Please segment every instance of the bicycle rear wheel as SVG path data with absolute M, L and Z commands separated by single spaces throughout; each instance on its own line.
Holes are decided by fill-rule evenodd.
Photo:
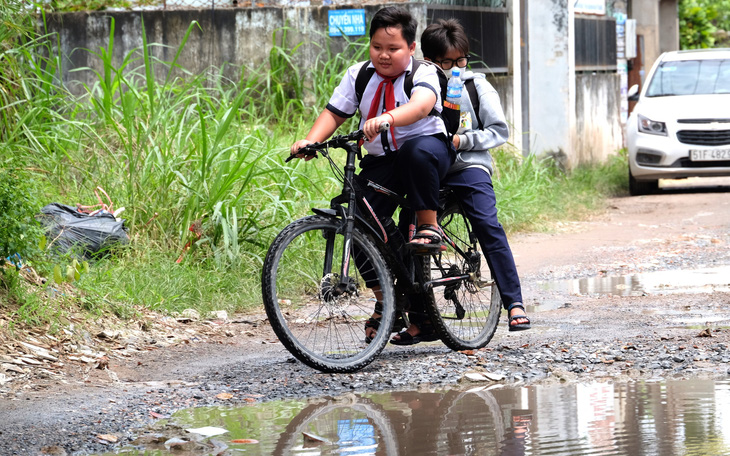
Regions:
M 342 281 L 340 276 L 344 238 L 341 232 L 342 222 L 337 219 L 320 216 L 309 216 L 293 222 L 276 237 L 265 258 L 262 275 L 262 289 L 265 308 L 272 328 L 285 347 L 298 359 L 309 366 L 324 372 L 351 372 L 360 369 L 372 361 L 383 349 L 389 338 L 394 316 L 394 302 L 391 279 L 382 257 L 373 243 L 357 229 L 353 231 L 348 278 Z M 365 277 L 381 285 L 383 310 L 380 329 L 369 345 L 365 341 L 365 323 L 372 313 L 375 303 L 375 295 L 365 285 Z M 348 289 L 340 292 L 335 287 L 344 282 Z
M 502 308 L 501 299 L 495 282 L 492 277 L 485 256 L 468 220 L 456 202 L 447 205 L 445 209 L 439 213 L 439 223 L 445 233 L 454 244 L 446 251 L 436 255 L 422 257 L 425 275 L 432 280 L 461 276 L 465 279 L 442 286 L 435 286 L 427 299 L 427 311 L 443 342 L 450 348 L 454 350 L 476 349 L 484 347 L 492 338 L 497 328 Z

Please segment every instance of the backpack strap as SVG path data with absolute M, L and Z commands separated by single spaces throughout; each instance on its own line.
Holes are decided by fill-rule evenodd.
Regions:
M 473 79 L 469 79 L 465 81 L 465 86 L 469 95 L 478 123 L 478 129 L 481 130 L 484 126 L 479 116 L 480 108 L 480 103 L 478 94 L 476 89 L 476 85 Z
M 439 78 L 441 97 L 441 103 L 443 104 L 446 94 L 446 87 L 447 79 L 441 68 L 431 61 L 415 59 L 414 57 L 411 73 L 407 74 L 404 80 L 404 91 L 410 99 L 410 94 L 413 88 L 413 79 L 418 67 L 422 64 L 432 65 L 436 68 Z M 429 115 L 433 116 L 441 116 L 434 106 Z
M 362 99 L 365 89 L 369 81 L 372 77 L 375 72 L 375 68 L 369 66 L 372 61 L 368 60 L 362 66 L 358 72 L 355 82 L 355 92 L 358 103 L 360 103 Z
M 420 64 L 418 59 L 413 58 L 412 70 L 405 76 L 404 81 L 404 91 L 410 100 L 411 92 L 413 88 L 413 79 L 416 72 Z

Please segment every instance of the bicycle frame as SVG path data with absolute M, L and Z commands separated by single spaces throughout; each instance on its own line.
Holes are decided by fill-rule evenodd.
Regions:
M 462 274 L 425 281 L 419 268 L 414 267 L 414 258 L 410 255 L 398 255 L 389 241 L 388 234 L 367 200 L 358 189 L 358 185 L 366 185 L 394 200 L 404 209 L 408 209 L 408 202 L 395 192 L 369 180 L 359 179 L 356 173 L 356 159 L 361 158 L 360 147 L 356 142 L 348 141 L 338 145 L 346 152 L 346 163 L 344 167 L 343 189 L 341 194 L 331 200 L 329 209 L 311 209 L 315 214 L 342 219 L 341 231 L 345 239 L 343 249 L 339 283 L 332 288 L 336 295 L 355 291 L 355 285 L 348 281 L 349 275 L 352 233 L 355 226 L 370 236 L 384 257 L 392 272 L 401 291 L 407 294 L 418 294 L 430 291 L 433 287 L 454 285 L 473 278 L 473 273 Z M 444 232 L 444 240 L 462 257 L 469 258 L 469 253 L 463 251 Z M 327 254 L 330 259 L 334 247 L 328 239 Z M 323 273 L 327 274 L 331 272 L 331 264 L 326 264 Z M 322 150 L 322 154 L 331 161 L 327 151 Z M 442 269 L 441 263 L 438 259 L 434 262 Z
M 315 214 L 341 219 L 342 223 L 341 231 L 345 239 L 343 249 L 340 276 L 340 282 L 334 287 L 335 293 L 340 294 L 353 291 L 352 286 L 348 281 L 352 246 L 351 242 L 353 229 L 356 226 L 369 235 L 385 258 L 392 272 L 401 284 L 411 284 L 405 291 L 409 293 L 419 293 L 424 290 L 420 282 L 412 280 L 410 272 L 413 268 L 409 268 L 407 261 L 411 258 L 404 258 L 396 253 L 389 242 L 387 232 L 372 209 L 366 198 L 361 195 L 358 189 L 358 179 L 356 173 L 356 159 L 361 157 L 359 144 L 353 142 L 347 142 L 338 146 L 346 151 L 346 162 L 344 168 L 343 188 L 341 194 L 330 200 L 330 209 L 312 208 Z M 401 207 L 408 207 L 406 200 L 396 193 L 371 181 L 362 182 L 372 187 L 389 197 L 395 199 Z M 326 151 L 321 151 L 326 158 L 331 160 Z M 328 254 L 332 252 L 333 246 L 328 246 Z M 324 269 L 331 268 L 331 264 L 327 264 Z M 325 269 L 325 273 L 332 272 Z

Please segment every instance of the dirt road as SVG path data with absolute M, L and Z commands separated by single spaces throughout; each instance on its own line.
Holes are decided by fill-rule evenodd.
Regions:
M 163 330 L 122 337 L 94 334 L 88 342 L 109 355 L 104 363 L 86 363 L 61 357 L 53 369 L 36 370 L 27 366 L 10 381 L 0 389 L 0 454 L 80 454 L 107 451 L 138 436 L 150 424 L 179 408 L 224 403 L 230 404 L 361 390 L 400 388 L 421 384 L 456 384 L 466 371 L 488 370 L 500 373 L 507 381 L 547 381 L 613 377 L 620 378 L 727 376 L 730 359 L 730 292 L 730 181 L 719 181 L 728 186 L 664 191 L 658 195 L 612 199 L 606 212 L 587 221 L 561 224 L 553 232 L 516 235 L 510 238 L 535 329 L 521 333 L 508 333 L 504 322 L 487 348 L 475 354 L 453 353 L 436 343 L 404 348 L 389 346 L 369 368 L 352 375 L 319 374 L 294 361 L 280 346 L 261 315 L 236 316 L 225 321 L 158 322 L 178 335 L 166 344 Z M 724 284 L 676 290 L 668 271 L 726 273 Z M 604 281 L 615 293 L 596 293 Z M 657 273 L 659 278 L 651 287 L 645 278 Z

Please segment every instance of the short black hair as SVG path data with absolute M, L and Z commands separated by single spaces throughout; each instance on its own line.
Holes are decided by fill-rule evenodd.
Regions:
M 456 49 L 460 51 L 465 55 L 469 56 L 469 39 L 464 29 L 457 19 L 440 19 L 426 27 L 421 37 L 421 47 L 424 57 L 434 61 L 443 57 L 448 53 L 450 49 Z
M 386 7 L 379 10 L 373 17 L 370 24 L 370 37 L 371 39 L 377 30 L 391 27 L 396 28 L 400 28 L 403 36 L 409 46 L 415 41 L 417 27 L 418 25 L 417 21 L 406 8 L 399 7 Z

